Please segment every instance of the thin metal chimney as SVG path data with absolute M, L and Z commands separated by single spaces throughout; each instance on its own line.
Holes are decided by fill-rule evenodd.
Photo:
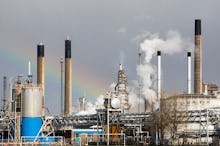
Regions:
M 45 95 L 45 81 L 44 66 L 45 66 L 44 63 L 45 65 L 44 52 L 44 47 L 43 43 L 41 43 L 37 45 L 37 81 L 38 87 L 39 85 L 42 89 L 43 94 L 42 99 L 42 115 L 44 118 L 45 114 L 45 101 L 44 103 L 45 99 L 44 101 Z
M 7 78 L 5 75 L 3 78 L 3 109 L 5 109 L 6 105 L 6 99 L 7 85 Z
M 194 93 L 197 94 L 202 94 L 202 45 L 201 28 L 201 21 L 200 19 L 196 19 L 195 22 L 195 51 L 194 68 Z
M 188 73 L 187 80 L 187 93 L 190 94 L 191 94 L 191 52 L 187 52 L 187 61 L 188 65 L 187 66 L 188 70 L 187 68 Z
M 63 100 L 64 102 L 63 95 L 63 79 L 64 73 L 63 75 L 64 71 L 63 69 L 65 68 L 63 68 L 64 58 L 62 57 L 60 58 L 61 72 L 61 95 L 60 100 L 61 104 L 60 111 L 61 109 L 60 114 L 63 115 L 64 114 L 63 109 L 64 109 L 63 106 Z
M 71 41 L 68 36 L 67 39 L 65 41 L 65 94 L 64 111 L 64 115 L 71 115 L 72 111 L 72 68 L 71 51 Z
M 157 95 L 158 99 L 162 98 L 161 97 L 161 51 L 157 51 L 157 56 L 158 60 L 157 71 L 158 75 L 157 73 L 157 90 L 158 88 Z

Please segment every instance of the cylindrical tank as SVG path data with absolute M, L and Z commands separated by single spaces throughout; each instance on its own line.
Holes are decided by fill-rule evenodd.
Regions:
M 37 136 L 38 133 L 42 125 L 42 95 L 43 97 L 42 88 L 40 87 L 32 87 L 27 86 L 22 89 L 22 126 L 21 135 L 24 136 Z

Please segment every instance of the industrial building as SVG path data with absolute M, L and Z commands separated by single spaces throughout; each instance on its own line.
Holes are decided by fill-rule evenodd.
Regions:
M 202 74 L 202 45 L 201 24 L 201 20 L 195 20 L 195 44 L 194 67 L 194 93 L 192 93 L 191 88 L 191 54 L 189 51 L 187 54 L 187 63 L 188 67 L 187 68 L 188 72 L 187 83 L 188 87 L 187 88 L 187 93 L 177 94 L 165 97 L 161 99 L 161 103 L 163 106 L 160 110 L 168 112 L 174 111 L 172 118 L 172 123 L 176 129 L 175 132 L 175 137 L 173 137 L 177 141 L 182 144 L 209 144 L 214 143 L 215 145 L 219 144 L 218 139 L 218 123 L 219 117 L 218 113 L 220 105 L 220 101 L 218 89 L 218 86 L 214 84 L 207 84 L 203 83 Z M 192 117 L 195 116 L 194 120 L 185 119 L 190 112 Z M 172 134 L 167 132 L 165 135 L 169 137 L 172 137 Z M 204 112 L 205 115 L 202 115 L 202 112 Z
M 187 52 L 187 68 L 188 72 L 187 83 L 187 93 L 183 93 L 170 95 L 163 95 L 161 87 L 161 70 L 162 51 L 157 52 L 158 63 L 157 68 L 157 95 L 158 107 L 146 112 L 146 103 L 144 103 L 145 108 L 145 112 L 134 113 L 130 112 L 128 84 L 127 76 L 122 64 L 119 65 L 117 77 L 117 83 L 114 91 L 107 92 L 104 98 L 104 103 L 102 107 L 96 109 L 96 113 L 87 115 L 74 115 L 72 108 L 72 69 L 71 46 L 71 41 L 69 37 L 65 40 L 65 59 L 60 59 L 61 67 L 61 94 L 62 96 L 63 76 L 64 74 L 64 103 L 61 102 L 61 114 L 56 116 L 49 116 L 45 114 L 45 84 L 44 65 L 45 61 L 44 46 L 43 42 L 37 45 L 37 84 L 33 83 L 33 77 L 31 71 L 30 62 L 29 66 L 28 76 L 20 75 L 10 79 L 10 98 L 6 97 L 7 78 L 4 76 L 4 82 L 3 105 L 0 115 L 0 143 L 8 145 L 39 145 L 43 144 L 54 145 L 160 145 L 197 144 L 195 145 L 212 144 L 218 145 L 220 135 L 218 126 L 220 122 L 220 96 L 217 85 L 203 83 L 202 76 L 202 51 L 201 20 L 197 19 L 195 22 L 195 44 L 194 67 L 194 92 L 192 92 L 191 61 L 191 52 Z M 80 97 L 79 110 L 85 110 L 85 97 Z M 65 64 L 63 71 L 63 63 Z

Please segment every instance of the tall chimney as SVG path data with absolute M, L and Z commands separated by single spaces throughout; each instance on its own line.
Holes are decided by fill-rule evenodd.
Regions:
M 202 46 L 201 29 L 201 21 L 200 19 L 196 19 L 195 22 L 195 51 L 194 68 L 194 93 L 197 94 L 202 94 Z
M 161 97 L 161 51 L 157 51 L 158 62 L 157 69 L 157 74 L 158 72 L 157 77 L 157 90 L 158 88 L 157 95 L 158 99 L 162 98 Z
M 44 47 L 43 43 L 41 43 L 37 45 L 37 81 L 38 87 L 39 85 L 42 89 L 43 94 L 42 99 L 42 115 L 44 118 L 45 114 L 45 104 L 44 100 L 45 101 L 44 99 L 45 95 L 44 97 L 45 93 L 45 81 L 44 68 L 45 64 L 44 66 L 45 62 L 44 64 L 45 61 L 44 56 Z
M 7 78 L 5 75 L 3 78 L 3 109 L 5 109 L 6 103 L 6 99 L 7 85 Z
M 72 68 L 71 52 L 71 41 L 67 36 L 67 39 L 65 41 L 65 94 L 64 111 L 64 115 L 71 115 L 72 111 L 72 79 L 71 74 L 72 76 L 72 71 L 71 66 Z
M 190 94 L 191 94 L 191 52 L 187 52 L 187 64 L 188 62 L 187 69 L 188 73 L 187 78 L 187 93 Z
M 64 99 L 62 98 L 64 97 L 63 94 L 63 83 L 64 79 L 63 81 L 64 73 L 64 69 L 63 71 L 64 67 L 63 69 L 64 58 L 62 57 L 60 58 L 61 72 L 61 95 L 60 100 L 61 104 L 60 109 L 61 110 L 60 113 L 62 116 L 64 113 L 63 108 L 64 110 L 63 103 Z

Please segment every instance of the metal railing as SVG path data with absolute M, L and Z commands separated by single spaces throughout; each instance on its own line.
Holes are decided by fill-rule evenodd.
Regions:
M 46 136 L 48 137 L 42 136 L 37 137 L 35 136 L 22 136 L 20 142 L 22 145 L 29 144 L 42 144 L 57 145 L 62 145 L 64 144 L 64 140 L 62 136 Z

